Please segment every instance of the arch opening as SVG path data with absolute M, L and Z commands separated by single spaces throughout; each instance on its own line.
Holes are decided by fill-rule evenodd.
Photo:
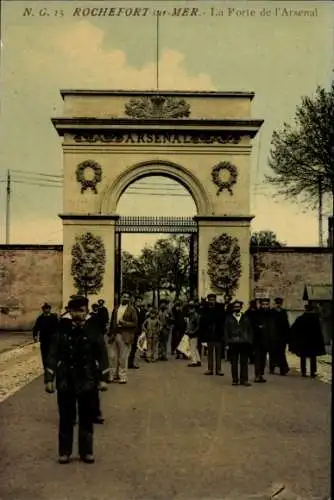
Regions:
M 196 211 L 197 215 L 206 215 L 212 213 L 210 201 L 202 185 L 195 176 L 181 165 L 168 161 L 155 160 L 138 163 L 126 169 L 123 173 L 119 175 L 111 185 L 107 187 L 101 198 L 101 201 L 98 212 L 101 213 L 117 213 L 117 207 L 121 197 L 127 189 L 137 181 L 147 177 L 161 177 L 168 178 L 176 182 L 184 188 L 189 193 L 193 200 L 196 207 Z
M 161 166 L 152 163 L 142 170 L 133 172 L 119 183 L 115 201 L 115 211 L 120 218 L 116 225 L 116 273 L 120 278 L 115 284 L 116 295 L 120 296 L 124 290 L 144 296 L 147 301 L 158 304 L 162 298 L 172 299 L 197 295 L 197 224 L 194 219 L 200 204 L 199 193 L 180 176 L 168 171 L 161 172 Z

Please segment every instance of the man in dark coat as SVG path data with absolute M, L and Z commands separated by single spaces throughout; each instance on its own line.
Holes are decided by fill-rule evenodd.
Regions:
M 166 301 L 162 299 L 160 306 L 158 315 L 161 327 L 159 335 L 158 346 L 158 360 L 163 361 L 168 361 L 167 353 L 169 337 L 170 333 L 171 321 L 172 315 L 168 309 L 168 305 Z
M 310 374 L 312 378 L 315 378 L 317 374 L 317 357 L 326 354 L 319 316 L 311 304 L 307 304 L 305 307 L 305 312 L 297 318 L 291 328 L 289 350 L 300 358 L 301 373 L 303 377 L 307 377 L 306 358 L 310 358 Z
M 287 312 L 283 307 L 283 299 L 278 297 L 274 302 L 275 304 L 272 310 L 273 316 L 274 337 L 272 340 L 272 344 L 271 355 L 272 357 L 270 369 L 272 373 L 274 372 L 276 367 L 278 367 L 280 371 L 280 375 L 284 376 L 290 371 L 286 357 L 286 349 L 289 339 L 289 335 L 290 327 Z
M 138 319 L 137 328 L 134 334 L 134 337 L 128 361 L 128 369 L 139 369 L 139 366 L 135 364 L 135 360 L 136 356 L 138 339 L 140 335 L 142 330 L 142 326 L 145 320 L 146 315 L 146 311 L 142 305 L 142 301 L 141 297 L 137 297 L 135 300 L 134 306 L 136 310 Z
M 251 323 L 247 315 L 240 313 L 243 305 L 242 301 L 235 301 L 233 304 L 233 312 L 226 314 L 224 333 L 225 335 L 225 341 L 229 348 L 230 353 L 232 380 L 232 385 L 237 386 L 240 380 L 240 385 L 250 387 L 251 385 L 248 380 L 248 369 L 249 349 L 252 343 L 253 337 Z M 240 377 L 239 374 L 239 359 L 240 361 Z
M 257 305 L 257 301 L 255 300 L 250 300 L 248 309 L 246 310 L 245 314 L 249 319 L 251 323 L 253 332 L 256 328 L 257 314 L 258 310 Z M 253 345 L 251 345 L 250 348 L 249 359 L 249 363 L 254 365 L 255 359 L 255 354 Z
M 93 446 L 93 422 L 96 410 L 96 392 L 98 385 L 100 390 L 107 390 L 106 381 L 109 369 L 107 349 L 104 341 L 94 322 L 89 319 L 88 312 L 88 299 L 79 296 L 70 300 L 68 305 L 72 320 L 64 319 L 59 323 L 58 330 L 51 344 L 44 375 L 45 389 L 48 393 L 54 393 L 54 379 L 56 378 L 57 395 L 59 414 L 59 464 L 69 463 L 73 445 L 73 436 L 74 416 L 76 412 L 76 407 L 78 403 L 79 427 L 79 454 L 82 461 L 88 463 L 94 463 Z
M 185 308 L 182 308 L 181 303 L 177 301 L 174 306 L 172 310 L 171 322 L 172 324 L 172 330 L 171 347 L 172 355 L 176 354 L 176 359 L 179 359 L 183 357 L 181 353 L 177 352 L 177 348 L 185 332 L 186 328 L 185 312 Z
M 33 328 L 33 339 L 35 343 L 39 340 L 40 344 L 41 356 L 44 370 L 50 346 L 54 335 L 57 330 L 58 324 L 58 318 L 56 314 L 51 312 L 51 305 L 45 303 L 42 307 L 42 314 L 38 316 L 38 317 Z
M 200 328 L 200 317 L 196 310 L 196 306 L 194 301 L 190 301 L 189 303 L 188 322 L 186 332 L 188 334 L 190 341 L 190 357 L 191 363 L 187 365 L 190 367 L 201 367 L 201 361 L 198 349 L 198 339 Z
M 201 336 L 201 342 L 207 343 L 208 347 L 208 370 L 204 375 L 213 375 L 214 369 L 214 358 L 215 360 L 215 375 L 222 376 L 224 375 L 221 370 L 222 364 L 222 350 L 224 343 L 224 325 L 225 313 L 223 309 L 219 304 L 217 307 L 216 295 L 212 293 L 207 296 L 207 305 L 202 309 L 201 324 L 200 328 Z
M 92 310 L 90 314 L 90 323 L 91 321 L 96 329 L 97 334 L 101 335 L 104 342 L 104 337 L 106 325 L 104 320 L 100 313 L 100 310 L 98 304 L 92 304 Z M 100 394 L 98 388 L 96 391 L 96 395 L 95 399 L 96 403 L 96 416 L 93 421 L 93 423 L 100 424 L 104 424 L 104 419 L 102 415 L 100 398 Z M 107 382 L 109 383 L 109 379 Z
M 262 298 L 260 301 L 260 307 L 253 319 L 253 346 L 254 350 L 255 380 L 256 383 L 262 383 L 267 381 L 264 378 L 264 374 L 268 352 L 271 344 L 274 333 L 273 315 L 270 306 L 270 299 L 266 298 Z
M 106 335 L 109 322 L 109 313 L 107 307 L 105 306 L 105 302 L 103 299 L 99 299 L 97 303 L 98 307 L 98 312 L 100 316 L 101 325 L 102 325 L 104 330 L 103 333 L 104 335 L 105 333 Z

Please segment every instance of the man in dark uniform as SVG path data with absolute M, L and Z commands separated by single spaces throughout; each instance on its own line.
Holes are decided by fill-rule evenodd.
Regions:
M 270 307 L 270 299 L 266 298 L 262 298 L 260 301 L 260 307 L 253 320 L 253 338 L 255 374 L 255 383 L 263 383 L 267 381 L 264 378 L 264 373 L 266 364 L 267 356 L 273 335 L 273 316 Z
M 79 427 L 79 454 L 82 461 L 88 463 L 94 463 L 93 446 L 93 422 L 96 410 L 96 392 L 98 385 L 100 390 L 107 390 L 106 380 L 109 371 L 107 350 L 102 335 L 97 331 L 96 324 L 88 319 L 88 300 L 84 297 L 78 296 L 69 301 L 68 307 L 72 320 L 64 319 L 59 323 L 58 330 L 51 344 L 44 375 L 46 393 L 54 393 L 54 379 L 56 378 L 57 395 L 59 414 L 59 463 L 63 464 L 68 463 L 72 454 L 74 417 L 76 410 L 76 404 L 78 404 Z
M 135 300 L 134 306 L 136 310 L 137 314 L 138 321 L 136 330 L 134 334 L 134 337 L 129 356 L 128 363 L 128 369 L 139 369 L 139 366 L 135 364 L 135 358 L 136 356 L 138 339 L 140 335 L 142 330 L 142 326 L 145 320 L 146 315 L 146 311 L 142 305 L 142 301 L 141 297 L 137 297 Z
M 174 306 L 172 310 L 172 314 L 171 321 L 172 325 L 171 344 L 171 353 L 172 355 L 176 354 L 176 359 L 185 358 L 185 356 L 178 352 L 177 353 L 177 348 L 181 341 L 186 329 L 186 324 L 185 315 L 189 313 L 184 306 L 182 309 L 181 302 L 177 301 Z
M 257 313 L 258 310 L 257 305 L 257 301 L 255 300 L 250 300 L 248 309 L 245 313 L 245 314 L 249 319 L 251 323 L 253 331 L 256 329 Z M 249 363 L 254 365 L 255 357 L 255 355 L 253 345 L 250 345 L 249 359 Z
M 99 299 L 97 303 L 98 308 L 98 312 L 100 316 L 101 326 L 102 324 L 103 330 L 104 328 L 103 334 L 106 334 L 109 322 L 109 313 L 107 307 L 105 306 L 105 302 L 103 299 Z
M 224 375 L 221 370 L 222 362 L 222 348 L 224 344 L 224 325 L 225 313 L 222 307 L 217 306 L 216 295 L 212 293 L 207 296 L 207 305 L 203 308 L 202 313 L 200 331 L 202 336 L 201 341 L 207 343 L 208 347 L 208 370 L 204 375 L 213 375 L 214 369 L 214 358 L 215 360 L 215 375 L 222 376 Z
M 52 338 L 57 330 L 58 324 L 58 318 L 56 314 L 51 312 L 51 305 L 45 303 L 42 307 L 42 314 L 38 316 L 38 317 L 33 328 L 33 338 L 34 342 L 40 341 L 41 356 L 44 369 Z
M 97 333 L 102 336 L 104 342 L 104 337 L 106 325 L 103 317 L 100 312 L 101 310 L 97 304 L 92 304 L 92 310 L 89 315 L 90 316 L 89 321 L 93 323 Z M 100 393 L 97 387 L 95 393 L 96 415 L 92 423 L 100 424 L 104 424 L 104 419 L 102 415 L 100 397 Z
M 272 343 L 272 351 L 271 372 L 274 373 L 276 367 L 278 367 L 280 371 L 280 375 L 284 376 L 290 371 L 286 357 L 286 349 L 289 342 L 289 337 L 290 327 L 287 312 L 283 307 L 283 298 L 277 297 L 274 301 L 275 304 L 273 310 L 272 308 L 273 317 L 274 337 Z
M 239 384 L 247 387 L 251 386 L 248 380 L 248 370 L 249 348 L 252 343 L 253 337 L 251 324 L 249 318 L 246 314 L 242 314 L 241 311 L 243 304 L 241 301 L 235 301 L 232 305 L 232 312 L 229 312 L 226 316 L 224 331 L 225 337 L 225 341 L 229 348 L 231 365 L 232 381 L 232 385 L 237 385 Z M 239 374 L 239 358 L 240 360 L 240 377 Z
M 167 353 L 169 337 L 170 332 L 171 320 L 171 313 L 169 312 L 167 302 L 164 300 L 162 300 L 160 305 L 159 314 L 159 319 L 161 326 L 158 343 L 158 351 L 159 353 L 158 360 L 163 361 L 168 361 Z

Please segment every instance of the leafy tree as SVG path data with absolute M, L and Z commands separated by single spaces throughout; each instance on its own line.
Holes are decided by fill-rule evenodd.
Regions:
M 269 158 L 269 165 L 273 171 L 272 175 L 266 176 L 267 181 L 278 188 L 278 193 L 283 195 L 287 198 L 298 199 L 310 204 L 314 207 L 318 198 L 320 181 L 323 193 L 332 193 L 334 202 L 334 82 L 332 82 L 331 87 L 327 92 L 324 88 L 318 87 L 313 97 L 303 97 L 301 103 L 297 108 L 293 126 L 284 122 L 282 130 L 274 131 L 272 139 L 272 147 Z
M 160 295 L 163 290 L 174 293 L 176 300 L 180 295 L 189 285 L 189 240 L 188 236 L 178 235 L 172 235 L 171 237 L 158 240 L 152 247 L 145 247 L 137 259 L 128 252 L 122 252 L 122 268 L 123 288 L 133 293 L 144 293 L 149 291 L 153 291 L 153 300 L 160 303 Z
M 123 250 L 121 258 L 122 286 L 122 289 L 133 294 L 135 293 L 139 293 L 139 287 L 140 289 L 138 278 L 138 259 L 128 252 Z
M 285 245 L 284 244 L 278 241 L 275 233 L 269 230 L 263 230 L 258 232 L 254 232 L 251 236 L 251 238 L 250 243 L 251 247 L 272 247 L 277 248 L 282 247 Z

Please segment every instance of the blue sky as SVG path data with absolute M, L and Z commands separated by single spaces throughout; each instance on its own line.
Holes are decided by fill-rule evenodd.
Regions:
M 147 7 L 149 11 L 146 17 L 73 17 L 74 8 L 117 7 L 120 2 L 29 2 L 2 2 L 2 48 L 1 77 L 2 97 L 1 110 L 2 156 L 0 178 L 4 179 L 6 168 L 62 175 L 61 142 L 51 124 L 50 117 L 62 114 L 62 101 L 59 94 L 59 88 L 96 88 L 153 89 L 155 85 L 155 18 L 152 14 L 156 7 L 172 12 L 174 6 L 198 7 L 202 15 L 197 17 L 165 16 L 160 23 L 160 86 L 165 89 L 196 90 L 251 90 L 257 94 L 253 102 L 253 116 L 266 120 L 261 133 L 254 143 L 252 162 L 252 212 L 256 217 L 253 224 L 254 230 L 273 229 L 280 239 L 292 245 L 317 245 L 317 215 L 301 204 L 272 199 L 272 188 L 263 185 L 264 174 L 268 172 L 267 160 L 272 132 L 286 121 L 292 121 L 295 110 L 303 95 L 312 95 L 317 85 L 328 87 L 332 77 L 333 59 L 333 5 L 329 2 L 200 2 L 166 2 L 160 1 L 122 2 L 122 7 Z M 61 188 L 15 183 L 13 187 L 11 222 L 11 243 L 61 243 L 61 224 L 56 215 L 61 212 Z M 145 197 L 124 193 L 119 208 L 121 214 L 133 215 L 140 204 L 142 216 L 160 210 L 160 215 L 193 215 L 193 201 L 185 197 Z M 284 8 L 289 9 L 318 9 L 315 17 L 275 15 L 275 9 Z M 125 237 L 125 246 L 137 252 L 150 239 L 146 236 Z M 36 9 L 47 8 L 50 15 L 29 17 L 22 15 L 27 6 Z M 227 15 L 231 8 L 242 10 L 254 9 L 254 17 Z M 2 215 L 5 207 L 5 182 L 0 183 Z M 210 16 L 211 7 L 224 11 L 224 16 Z M 261 17 L 263 7 L 271 11 L 271 16 Z M 23 174 L 15 173 L 14 179 L 24 181 Z M 4 243 L 5 232 L 3 228 L 0 238 Z M 54 16 L 56 10 L 64 15 Z

